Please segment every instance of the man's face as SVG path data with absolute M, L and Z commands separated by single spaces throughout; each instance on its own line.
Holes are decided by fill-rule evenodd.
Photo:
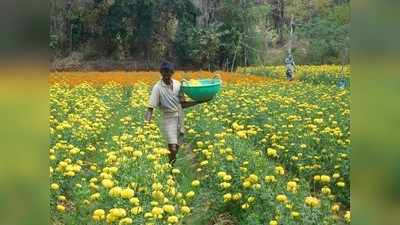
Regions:
M 171 79 L 172 75 L 173 75 L 173 71 L 171 70 L 161 70 L 161 74 L 163 79 L 167 80 Z

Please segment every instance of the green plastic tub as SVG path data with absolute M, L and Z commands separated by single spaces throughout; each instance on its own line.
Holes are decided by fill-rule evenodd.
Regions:
M 183 92 L 192 99 L 196 101 L 202 101 L 209 100 L 215 97 L 215 96 L 220 90 L 222 81 L 219 79 L 199 79 L 201 80 L 196 80 L 201 84 L 194 86 L 190 86 L 188 82 L 183 80 L 182 84 Z

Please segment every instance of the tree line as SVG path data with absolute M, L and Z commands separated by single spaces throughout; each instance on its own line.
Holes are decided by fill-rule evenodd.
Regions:
M 51 0 L 50 46 L 53 62 L 78 54 L 81 61 L 101 60 L 130 61 L 140 64 L 142 68 L 155 68 L 161 60 L 174 61 L 180 68 L 213 69 L 232 70 L 238 66 L 269 64 L 281 64 L 290 46 L 297 63 L 310 64 L 348 63 L 350 11 L 349 0 Z M 293 28 L 293 37 L 289 32 Z

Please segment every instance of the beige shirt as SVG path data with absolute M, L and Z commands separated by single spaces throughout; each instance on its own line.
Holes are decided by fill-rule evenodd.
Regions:
M 181 84 L 178 80 L 173 80 L 172 89 L 170 85 L 166 85 L 161 79 L 153 86 L 149 101 L 149 108 L 160 108 L 163 113 L 164 120 L 166 118 L 177 117 L 179 122 L 178 126 L 183 134 L 184 131 L 183 124 L 183 118 L 184 116 L 182 107 L 180 103 L 180 99 L 183 95 L 183 92 L 181 88 Z

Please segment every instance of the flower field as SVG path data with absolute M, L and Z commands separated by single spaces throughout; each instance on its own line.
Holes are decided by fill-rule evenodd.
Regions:
M 350 91 L 336 86 L 297 81 L 292 82 L 260 76 L 225 73 L 220 73 L 223 80 L 222 92 L 212 101 L 185 110 L 185 143 L 179 150 L 177 162 L 173 168 L 168 164 L 168 150 L 158 127 L 159 111 L 155 114 L 157 119 L 146 125 L 143 120 L 151 85 L 160 78 L 158 72 L 74 73 L 50 74 L 50 145 L 49 149 L 50 169 L 50 207 L 52 224 L 191 224 L 195 225 L 218 224 L 262 225 L 321 224 L 341 224 L 350 223 Z M 185 73 L 177 71 L 173 79 L 207 77 L 212 74 L 201 72 Z
M 317 66 L 311 65 L 297 65 L 295 72 L 295 79 L 297 79 L 304 82 L 316 84 L 321 84 L 334 85 L 343 80 L 348 84 L 350 83 L 350 79 L 351 69 L 349 65 L 342 66 L 338 65 L 321 65 Z M 238 73 L 250 74 L 254 74 L 269 77 L 281 79 L 286 79 L 286 70 L 285 66 L 256 66 L 254 67 L 248 67 L 238 68 Z

